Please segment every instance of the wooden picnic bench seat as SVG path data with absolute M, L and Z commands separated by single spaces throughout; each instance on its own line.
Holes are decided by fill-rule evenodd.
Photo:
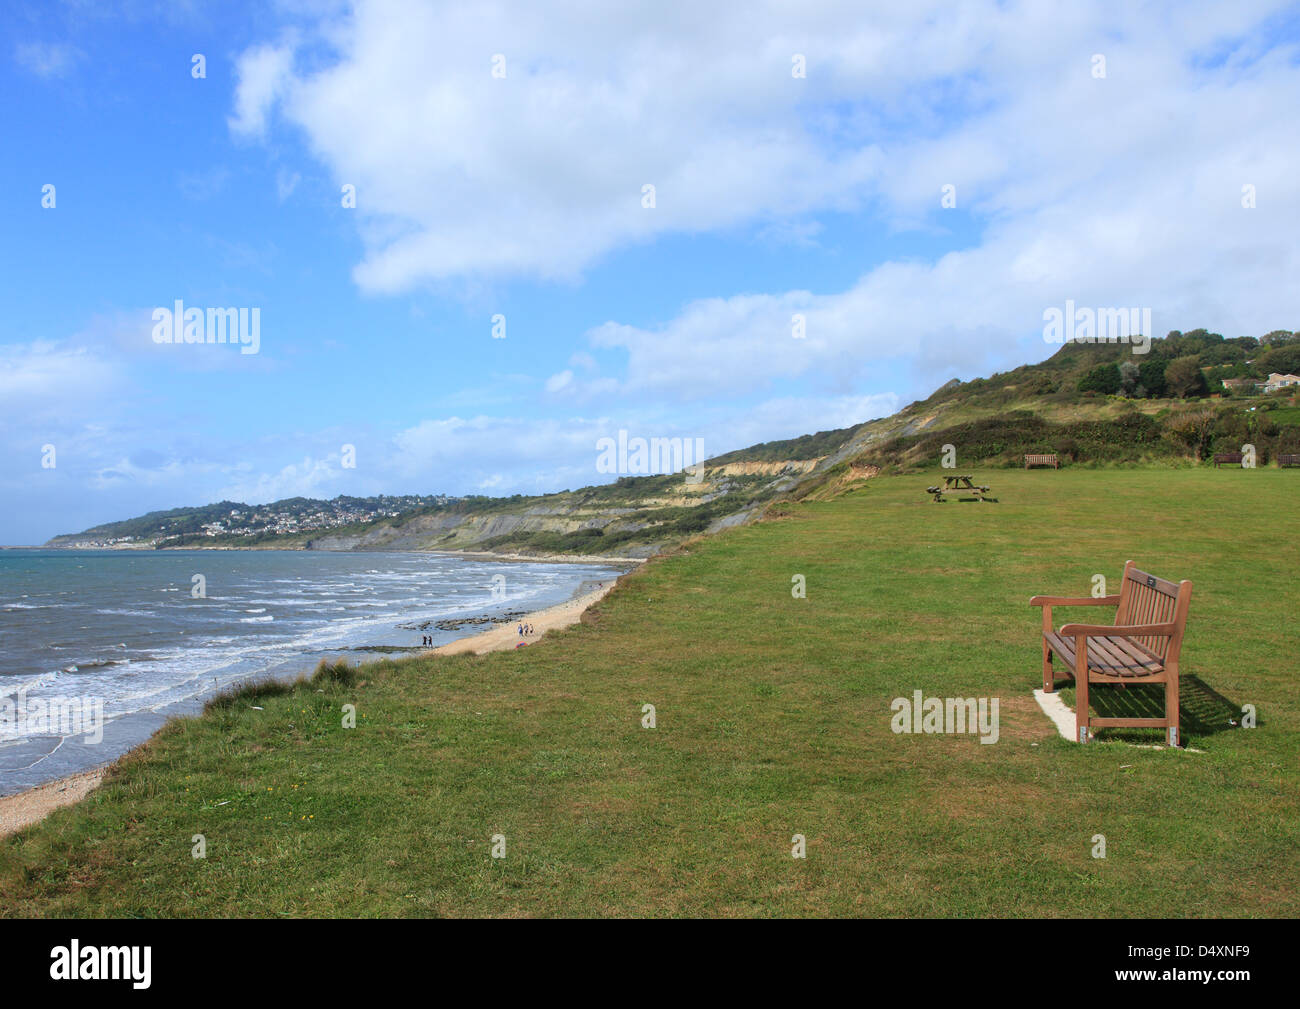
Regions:
M 1244 458 L 1243 454 L 1238 452 L 1217 453 L 1213 457 L 1214 466 L 1217 468 L 1222 464 L 1241 464 Z
M 1026 454 L 1024 457 L 1026 469 L 1036 466 L 1050 466 L 1055 469 L 1059 468 L 1058 458 L 1056 454 Z
M 1059 657 L 1077 687 L 1076 738 L 1086 744 L 1091 728 L 1120 727 L 1163 727 L 1170 746 L 1179 746 L 1179 659 L 1192 588 L 1189 579 L 1176 584 L 1137 569 L 1131 559 L 1125 565 L 1120 594 L 1094 598 L 1034 596 L 1029 605 L 1042 607 L 1042 665 L 1044 693 L 1055 690 L 1054 657 Z M 1163 718 L 1093 718 L 1089 712 L 1089 684 L 1125 684 L 1130 683 L 1161 683 L 1165 690 L 1165 713 Z M 1052 619 L 1052 606 L 1117 606 L 1114 624 L 1067 624 L 1055 631 Z
M 957 498 L 963 501 L 990 501 L 997 500 L 986 497 L 990 490 L 989 486 L 973 484 L 973 475 L 952 475 L 944 477 L 943 485 L 927 487 L 927 493 L 933 496 L 933 500 L 937 503 L 943 503 L 945 494 L 970 495 Z
M 1300 466 L 1300 454 L 1279 454 L 1278 459 L 1278 465 L 1282 468 Z

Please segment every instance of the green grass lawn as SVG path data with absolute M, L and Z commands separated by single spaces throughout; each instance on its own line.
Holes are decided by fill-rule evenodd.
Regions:
M 1295 916 L 1300 913 L 1300 829 L 1296 510 L 1300 472 L 1199 469 L 978 471 L 1000 503 L 932 503 L 924 493 L 935 473 L 872 480 L 836 500 L 788 507 L 786 516 L 699 541 L 632 574 L 579 626 L 513 653 L 366 665 L 354 685 L 318 684 L 214 707 L 204 718 L 178 721 L 122 763 L 86 802 L 0 843 L 0 912 L 11 915 L 281 916 L 622 915 Z M 1102 741 L 1083 747 L 1060 739 L 1031 696 L 1040 682 L 1039 611 L 1026 605 L 1032 593 L 1088 595 L 1094 573 L 1106 574 L 1114 591 L 1126 558 L 1160 575 L 1196 582 L 1183 658 L 1188 753 Z M 999 697 L 1002 728 L 995 746 L 967 736 L 893 734 L 890 701 L 917 690 L 928 696 Z M 1231 728 L 1244 703 L 1258 708 L 1258 728 Z M 356 704 L 358 728 L 340 727 L 342 704 Z M 807 837 L 807 859 L 791 858 L 792 835 Z M 492 835 L 506 835 L 506 858 L 490 858 Z M 1159 742 L 1160 731 L 1128 730 L 1126 740 Z M 191 858 L 192 835 L 206 836 L 207 858 Z M 791 598 L 793 575 L 806 576 L 807 599 Z M 657 728 L 641 728 L 645 703 L 657 706 Z M 1107 858 L 1092 859 L 1093 835 L 1106 836 Z
M 1271 411 L 1268 416 L 1271 420 L 1280 425 L 1300 426 L 1300 406 L 1284 406 Z

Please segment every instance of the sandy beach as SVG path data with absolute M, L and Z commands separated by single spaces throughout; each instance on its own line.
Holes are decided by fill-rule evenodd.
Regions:
M 578 622 L 583 612 L 606 595 L 617 582 L 612 577 L 595 589 L 560 604 L 527 615 L 519 620 L 438 646 L 424 654 L 451 655 L 470 653 L 479 654 L 501 650 L 512 650 L 521 642 L 526 642 L 526 647 L 536 644 L 547 631 L 561 629 Z M 532 624 L 533 634 L 522 638 L 517 631 L 520 623 Z
M 57 808 L 75 803 L 97 787 L 105 773 L 103 767 L 53 781 L 21 793 L 0 797 L 0 838 L 40 821 Z
M 561 629 L 578 622 L 586 609 L 605 596 L 616 584 L 617 578 L 611 577 L 596 588 L 562 603 L 529 614 L 508 624 L 458 639 L 423 653 L 437 655 L 475 654 L 514 649 L 521 640 L 529 646 L 536 644 L 547 631 Z M 40 821 L 56 809 L 79 801 L 99 784 L 106 769 L 99 768 L 46 783 L 30 790 L 0 798 L 0 838 Z M 534 634 L 522 639 L 517 630 L 519 623 L 531 623 Z

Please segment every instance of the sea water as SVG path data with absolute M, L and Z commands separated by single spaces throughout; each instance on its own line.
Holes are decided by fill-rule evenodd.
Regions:
M 420 651 L 425 634 L 437 644 L 492 626 L 468 624 L 459 629 L 437 629 L 431 622 L 516 615 L 565 601 L 590 583 L 613 580 L 620 572 L 604 565 L 497 561 L 434 553 L 344 553 L 305 551 L 109 551 L 22 549 L 0 551 L 0 794 L 8 794 L 109 761 L 146 739 L 171 716 L 196 713 L 214 692 L 259 676 L 289 678 L 309 671 L 322 656 L 359 661 Z M 102 711 L 101 739 L 85 725 L 31 715 L 61 705 L 65 716 L 71 708 Z M 3 718 L 21 708 L 32 718 Z

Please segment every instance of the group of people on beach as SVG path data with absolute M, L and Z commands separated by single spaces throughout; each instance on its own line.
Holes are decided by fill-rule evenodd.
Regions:
M 520 638 L 529 637 L 533 636 L 536 632 L 534 627 L 531 623 L 519 622 L 517 629 Z M 431 635 L 426 634 L 422 636 L 422 647 L 430 647 L 433 645 L 433 639 Z

